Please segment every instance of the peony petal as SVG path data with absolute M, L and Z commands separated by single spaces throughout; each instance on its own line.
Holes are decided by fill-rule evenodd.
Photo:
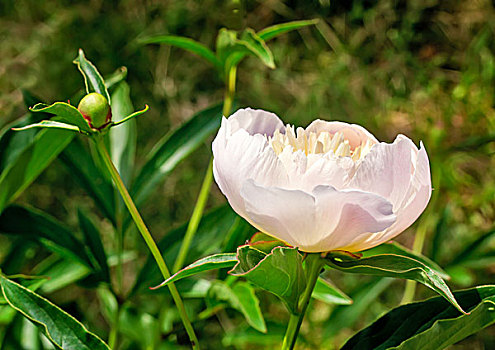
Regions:
M 378 194 L 388 199 L 394 206 L 394 212 L 397 212 L 408 191 L 414 171 L 414 164 L 416 160 L 418 150 L 412 141 L 403 135 L 399 135 L 392 144 L 382 143 L 374 145 L 369 152 L 358 165 L 357 170 L 347 186 L 348 188 L 357 189 Z
M 415 167 L 414 175 L 412 179 L 403 201 L 397 211 L 397 218 L 396 222 L 383 232 L 377 233 L 356 241 L 351 245 L 345 248 L 351 251 L 358 251 L 365 250 L 386 242 L 392 239 L 401 233 L 416 221 L 417 219 L 425 209 L 431 197 L 432 188 L 431 187 L 431 181 L 429 161 L 426 151 L 422 143 L 421 143 L 416 162 Z
M 382 231 L 395 222 L 395 216 L 392 211 L 392 205 L 384 198 L 374 194 L 357 191 L 339 191 L 329 186 L 318 186 L 312 194 L 298 190 L 290 190 L 274 187 L 264 187 L 257 184 L 251 179 L 244 183 L 241 194 L 245 202 L 246 214 L 245 219 L 261 231 L 284 241 L 306 252 L 322 252 L 341 248 L 363 233 Z
M 319 235 L 322 239 L 311 247 L 307 247 L 308 251 L 326 251 L 342 249 L 357 239 L 361 239 L 365 236 L 370 235 L 375 232 L 380 232 L 391 226 L 396 221 L 396 216 L 392 210 L 392 204 L 384 198 L 376 194 L 353 190 L 348 190 L 338 191 L 331 187 L 327 186 L 319 186 L 312 191 L 316 199 L 316 221 L 321 231 Z
M 306 129 L 306 131 L 318 133 L 325 131 L 333 135 L 338 132 L 344 133 L 344 138 L 348 140 L 352 150 L 354 149 L 369 139 L 374 143 L 378 143 L 378 141 L 371 133 L 361 126 L 356 124 L 350 124 L 342 122 L 334 121 L 326 121 L 318 119 L 312 122 Z
M 262 110 L 257 110 L 249 108 L 238 110 L 227 119 L 230 126 L 230 135 L 241 129 L 245 130 L 251 135 L 258 134 L 272 136 L 276 129 L 280 131 L 285 130 L 283 122 L 273 113 Z
M 314 226 L 315 206 L 315 199 L 311 194 L 298 190 L 289 190 L 276 187 L 264 187 L 257 184 L 251 179 L 245 182 L 242 187 L 241 195 L 245 202 L 246 216 L 242 215 L 246 220 L 259 230 L 278 239 L 286 242 L 290 245 L 298 247 L 304 246 L 308 240 L 311 240 L 314 235 L 312 228 Z

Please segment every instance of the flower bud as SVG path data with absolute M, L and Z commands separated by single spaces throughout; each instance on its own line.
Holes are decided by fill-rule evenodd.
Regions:
M 108 102 L 106 98 L 102 95 L 98 93 L 90 93 L 83 98 L 78 105 L 78 109 L 83 116 L 91 127 L 95 129 L 99 129 L 106 125 L 107 123 L 111 121 L 111 110 Z

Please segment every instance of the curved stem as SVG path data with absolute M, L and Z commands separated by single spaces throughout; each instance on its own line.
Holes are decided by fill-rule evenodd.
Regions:
M 282 350 L 291 350 L 294 348 L 301 325 L 310 300 L 321 269 L 324 263 L 319 254 L 317 253 L 311 253 L 306 258 L 306 278 L 307 282 L 306 287 L 299 301 L 299 315 L 291 314 L 285 336 L 283 341 Z
M 106 168 L 111 176 L 114 183 L 128 209 L 130 214 L 153 256 L 165 280 L 170 277 L 170 273 L 166 264 L 156 244 L 133 201 L 124 184 L 117 170 L 112 162 L 109 154 L 101 137 L 95 138 L 96 148 L 102 159 Z M 199 343 L 187 314 L 182 300 L 177 289 L 172 282 L 168 286 L 181 318 L 192 345 L 193 349 L 199 349 Z

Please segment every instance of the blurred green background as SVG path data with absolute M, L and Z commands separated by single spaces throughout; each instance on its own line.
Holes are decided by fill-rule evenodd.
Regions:
M 495 281 L 495 109 L 495 10 L 491 1 L 330 1 L 241 1 L 241 11 L 233 13 L 231 1 L 53 1 L 1 0 L 0 8 L 0 128 L 26 112 L 21 88 L 48 102 L 67 100 L 83 87 L 83 81 L 72 63 L 80 47 L 104 75 L 126 65 L 133 104 L 137 109 L 148 103 L 150 111 L 138 120 L 137 170 L 154 144 L 170 130 L 179 126 L 199 110 L 222 100 L 224 85 L 211 66 L 190 53 L 164 45 L 137 45 L 139 38 L 155 34 L 175 34 L 193 38 L 211 48 L 221 27 L 238 30 L 250 27 L 257 31 L 274 24 L 294 20 L 320 18 L 317 24 L 281 36 L 268 44 L 274 55 L 277 67 L 273 70 L 263 66 L 252 56 L 242 62 L 238 71 L 237 94 L 238 105 L 260 108 L 275 112 L 286 122 L 306 127 L 313 119 L 339 120 L 363 125 L 381 140 L 391 142 L 399 132 L 424 143 L 431 161 L 434 192 L 429 207 L 416 224 L 398 238 L 401 243 L 413 248 L 416 231 L 424 233 L 423 253 L 445 267 L 452 277 L 451 289 L 491 283 Z M 381 283 L 371 279 L 335 275 L 334 282 L 352 296 L 363 292 L 363 281 L 372 286 L 372 301 L 348 311 L 322 304 L 314 307 L 302 332 L 309 340 L 308 348 L 333 348 L 386 310 L 399 305 L 406 285 L 401 281 Z M 159 237 L 189 219 L 211 154 L 209 141 L 176 168 L 166 181 L 140 209 L 154 236 Z M 55 161 L 17 201 L 42 209 L 72 226 L 77 223 L 77 208 L 85 208 L 97 214 L 104 228 L 105 221 L 84 190 L 77 185 L 61 162 Z M 59 305 L 67 305 L 79 313 L 93 296 L 88 290 L 66 288 L 51 296 Z M 492 326 L 451 349 L 495 349 L 495 331 Z M 329 343 L 320 338 L 330 313 L 343 327 Z M 261 306 L 271 319 L 286 318 L 285 311 L 269 297 L 263 297 Z M 215 185 L 207 207 L 212 209 L 226 201 Z M 90 328 L 105 338 L 106 326 L 97 316 Z M 4 259 L 10 238 L 0 236 L 0 259 Z M 417 287 L 416 300 L 433 295 L 429 290 Z M 245 345 L 224 339 L 223 346 L 257 348 Z M 126 276 L 136 274 L 132 262 L 125 266 Z M 224 337 L 220 328 L 208 335 Z M 82 296 L 85 302 L 76 300 L 75 295 Z

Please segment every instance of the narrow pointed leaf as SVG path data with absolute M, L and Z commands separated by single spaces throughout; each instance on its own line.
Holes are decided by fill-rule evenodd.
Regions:
M 62 102 L 57 102 L 51 105 L 47 105 L 42 103 L 37 104 L 30 109 L 30 111 L 35 112 L 40 112 L 49 113 L 55 115 L 55 117 L 53 120 L 77 126 L 80 130 L 89 133 L 93 131 L 87 122 L 79 111 L 73 106 L 69 104 Z
M 321 277 L 317 281 L 311 297 L 324 302 L 330 304 L 345 305 L 349 305 L 353 302 L 351 298 L 327 281 Z
M 82 242 L 78 240 L 70 229 L 55 219 L 40 211 L 20 206 L 11 205 L 0 216 L 0 232 L 4 234 L 13 235 L 38 242 L 49 250 L 57 253 L 66 258 L 77 261 L 91 268 L 93 267 L 90 261 L 84 250 Z
M 108 90 L 115 86 L 124 80 L 127 76 L 127 67 L 123 66 L 119 68 L 115 71 L 115 72 L 105 78 L 104 77 L 104 82 L 107 89 Z
M 111 126 L 117 126 L 130 120 L 136 117 L 141 115 L 146 112 L 149 108 L 149 106 L 147 105 L 145 105 L 144 109 L 135 112 L 129 115 L 123 119 L 115 122 L 112 122 Z
M 78 210 L 79 223 L 84 236 L 84 240 L 92 256 L 96 261 L 96 266 L 101 272 L 104 281 L 110 282 L 110 275 L 109 268 L 107 262 L 108 259 L 104 249 L 99 230 L 96 227 L 93 222 L 89 219 L 87 215 L 80 210 Z
M 102 95 L 111 103 L 111 100 L 103 78 L 95 66 L 88 60 L 86 58 L 82 49 L 79 49 L 78 56 L 72 63 L 76 64 L 82 75 L 83 75 L 87 93 L 96 92 Z
M 469 314 L 462 314 L 441 297 L 435 297 L 430 299 L 401 306 L 390 311 L 375 322 L 355 335 L 343 346 L 342 350 L 383 350 L 387 349 L 406 350 L 434 350 L 443 349 L 495 323 L 495 286 L 482 286 L 454 293 L 461 306 L 469 312 Z
M 222 254 L 217 254 L 203 258 L 191 264 L 179 271 L 163 282 L 158 286 L 154 289 L 162 287 L 168 284 L 193 275 L 206 271 L 228 267 L 234 266 L 237 262 L 236 253 L 224 253 Z
M 234 276 L 243 277 L 252 283 L 276 295 L 283 300 L 291 313 L 298 314 L 298 302 L 300 295 L 305 287 L 306 283 L 304 271 L 302 265 L 302 256 L 295 248 L 281 247 L 274 248 L 270 254 L 266 254 L 247 245 L 238 248 L 237 255 L 238 264 L 228 273 Z
M 112 185 L 96 166 L 89 150 L 83 144 L 79 138 L 74 138 L 72 142 L 66 147 L 59 157 L 66 166 L 68 170 L 73 176 L 76 182 L 80 184 L 88 193 L 92 197 L 96 204 L 108 219 L 115 223 L 115 193 Z
M 219 305 L 219 302 L 225 302 L 229 306 L 237 310 L 243 314 L 248 324 L 260 332 L 266 333 L 266 325 L 259 304 L 259 300 L 256 296 L 253 288 L 249 283 L 240 281 L 238 282 L 232 287 L 222 281 L 214 281 L 209 290 L 207 296 L 207 305 L 211 308 Z
M 266 41 L 270 40 L 280 35 L 293 30 L 299 29 L 303 27 L 316 24 L 318 22 L 318 18 L 313 20 L 307 20 L 295 21 L 284 23 L 279 24 L 268 27 L 262 30 L 257 33 L 260 38 Z
M 64 311 L 49 301 L 26 288 L 0 275 L 0 283 L 3 295 L 9 305 L 21 313 L 30 320 L 34 322 L 53 344 L 59 349 L 67 350 L 71 349 L 86 350 L 111 350 L 100 338 L 88 331 L 81 323 Z
M 383 254 L 365 258 L 344 260 L 340 258 L 329 255 L 326 260 L 327 265 L 331 267 L 348 273 L 352 273 L 409 279 L 419 282 L 434 290 L 445 298 L 460 311 L 464 313 L 464 311 L 458 304 L 447 285 L 438 273 L 433 270 L 419 261 L 409 257 L 391 254 Z
M 113 128 L 109 130 L 110 146 L 110 153 L 114 164 L 126 185 L 129 186 L 134 165 L 137 137 L 137 128 L 135 120 L 129 120 L 125 123 L 117 128 Z M 127 82 L 121 82 L 117 86 L 112 95 L 112 120 L 117 123 L 122 120 L 127 116 L 131 114 L 134 110 L 130 97 L 130 90 Z
M 423 255 L 415 253 L 409 249 L 403 246 L 396 242 L 389 243 L 385 243 L 378 246 L 365 251 L 361 252 L 364 258 L 383 254 L 391 254 L 409 257 L 419 261 L 433 270 L 444 279 L 450 279 L 449 275 L 437 264 L 433 261 L 427 257 Z
M 165 44 L 181 48 L 191 52 L 205 59 L 211 63 L 217 68 L 220 66 L 220 62 L 212 51 L 208 48 L 202 44 L 192 39 L 185 37 L 170 35 L 159 35 L 141 39 L 139 42 L 142 44 Z
M 241 39 L 236 42 L 248 50 L 252 54 L 258 57 L 264 64 L 270 68 L 275 68 L 275 65 L 273 55 L 263 39 L 258 36 L 252 29 L 248 28 L 241 34 Z
M 75 135 L 74 133 L 70 133 L 60 130 L 53 129 L 49 130 L 44 130 L 38 133 L 31 144 L 27 147 L 23 149 L 16 159 L 7 164 L 0 175 L 0 214 L 7 205 L 18 197 L 57 156 L 70 142 Z
M 20 131 L 27 130 L 33 128 L 50 128 L 68 130 L 66 131 L 80 132 L 80 130 L 77 126 L 60 122 L 49 120 L 44 120 L 39 123 L 31 124 L 23 127 L 15 128 L 11 129 L 15 131 Z
M 185 263 L 190 264 L 206 255 L 217 253 L 220 249 L 222 241 L 218 238 L 225 234 L 232 226 L 238 217 L 228 204 L 226 204 L 212 210 L 204 215 L 199 224 L 197 232 L 191 244 Z M 188 223 L 187 222 L 176 228 L 171 230 L 158 242 L 158 246 L 163 255 L 166 262 L 171 265 L 176 259 L 184 236 L 187 229 Z M 163 278 L 152 256 L 148 256 L 146 262 L 140 271 L 137 278 L 131 294 L 141 290 L 148 291 L 150 286 L 155 286 L 162 282 Z M 246 227 L 247 235 L 252 235 L 254 228 L 242 219 L 240 224 Z M 240 225 L 239 229 L 243 229 Z
M 180 162 L 196 149 L 211 135 L 219 128 L 222 114 L 222 105 L 219 104 L 201 111 L 196 114 L 177 129 L 169 133 L 161 140 L 156 145 L 145 164 L 134 181 L 131 191 L 133 197 L 138 204 L 143 202 L 148 196 Z

